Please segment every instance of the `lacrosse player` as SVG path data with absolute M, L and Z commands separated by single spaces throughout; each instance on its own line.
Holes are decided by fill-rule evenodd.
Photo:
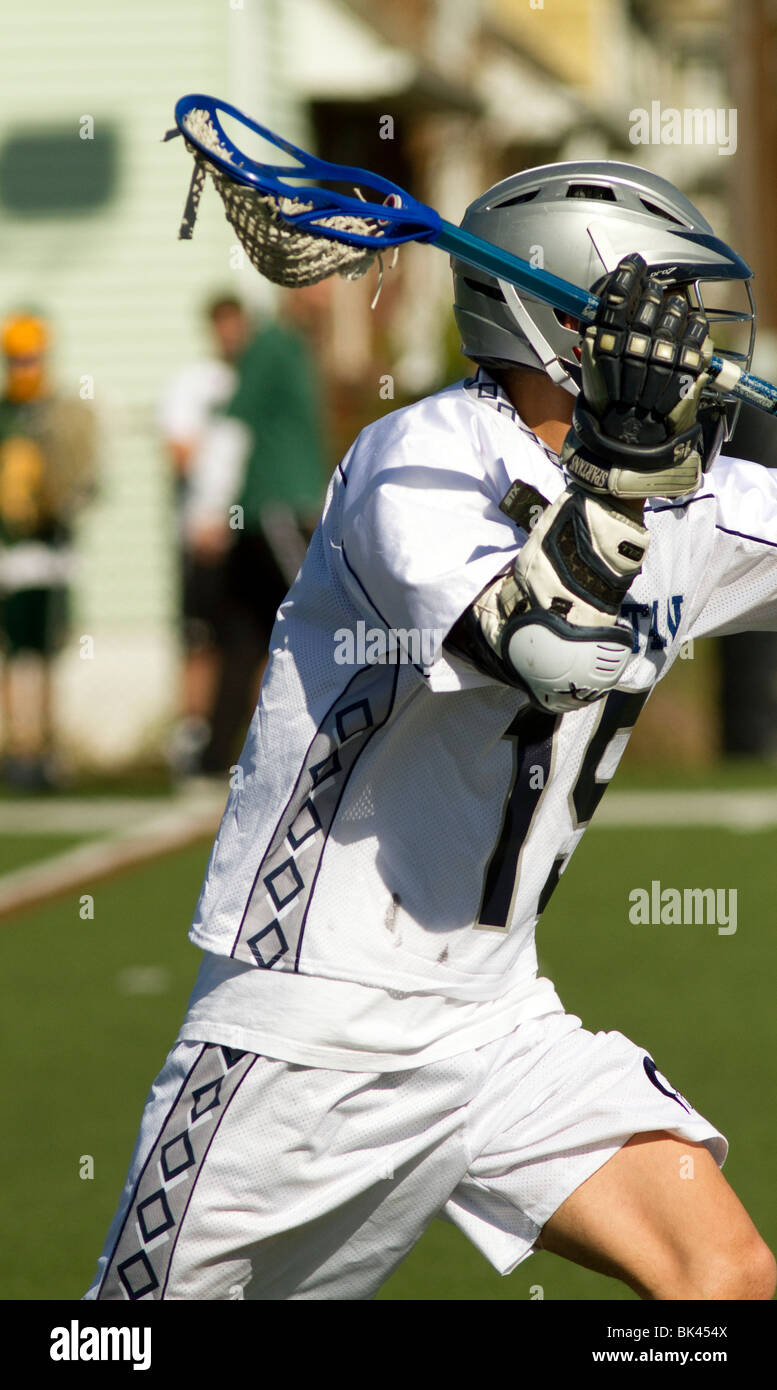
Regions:
M 596 322 L 588 330 L 497 278 L 455 262 L 456 313 L 465 354 L 479 365 L 476 375 L 377 422 L 361 433 L 332 478 L 321 522 L 276 622 L 267 672 L 190 932 L 204 959 L 179 1036 L 149 1096 L 129 1174 L 89 1299 L 372 1299 L 435 1216 L 445 1216 L 505 1275 L 539 1247 L 621 1280 L 645 1299 L 766 1300 L 774 1293 L 774 1259 L 720 1171 L 728 1142 L 659 1069 L 648 1040 L 587 1031 L 538 972 L 534 928 L 615 769 L 641 708 L 688 638 L 777 624 L 777 481 L 756 465 L 718 457 L 729 410 L 709 389 L 710 330 L 722 317 L 705 308 L 703 282 L 748 286 L 751 271 L 667 181 L 626 164 L 587 162 L 535 168 L 499 183 L 469 208 L 462 227 L 525 258 L 541 245 L 546 267 L 601 296 Z M 740 318 L 752 330 L 752 299 Z

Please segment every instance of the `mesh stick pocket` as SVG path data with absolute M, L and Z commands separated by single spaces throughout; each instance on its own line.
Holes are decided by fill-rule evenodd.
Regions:
M 380 254 L 379 244 L 375 250 L 346 244 L 326 237 L 326 227 L 380 238 L 381 232 L 375 220 L 344 215 L 321 219 L 317 224 L 321 232 L 311 232 L 285 220 L 290 216 L 310 211 L 314 205 L 298 199 L 265 195 L 234 181 L 209 162 L 200 150 L 186 140 L 186 146 L 196 161 L 179 235 L 181 239 L 191 239 L 206 175 L 210 176 L 223 202 L 226 216 L 252 264 L 265 278 L 278 285 L 296 287 L 314 284 L 335 273 L 349 279 L 362 277 Z M 206 111 L 195 109 L 188 113 L 184 124 L 194 137 L 226 159 L 230 159 Z

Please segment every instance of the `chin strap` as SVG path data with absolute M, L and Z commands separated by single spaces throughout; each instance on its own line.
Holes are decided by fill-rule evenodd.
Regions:
M 499 278 L 498 283 L 507 304 L 532 349 L 540 360 L 543 369 L 552 381 L 576 397 L 579 393 L 580 388 L 533 320 L 522 302 L 514 285 Z

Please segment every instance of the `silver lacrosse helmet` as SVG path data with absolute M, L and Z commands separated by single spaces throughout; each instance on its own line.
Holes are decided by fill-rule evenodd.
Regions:
M 750 268 L 715 232 L 697 208 L 667 180 L 638 166 L 612 161 L 572 161 L 525 170 L 498 183 L 467 207 L 462 228 L 590 291 L 627 254 L 637 251 L 645 258 L 650 273 L 674 292 L 684 292 L 693 308 L 705 311 L 716 352 L 748 370 L 752 359 L 756 320 Z M 486 366 L 521 365 L 541 371 L 576 396 L 580 388 L 579 326 L 570 327 L 568 317 L 499 277 L 489 275 L 452 257 L 455 298 L 454 309 L 464 355 Z M 709 410 L 705 438 L 706 467 L 733 430 L 740 403 L 711 390 L 704 393 Z M 740 299 L 733 307 L 721 304 L 738 290 Z

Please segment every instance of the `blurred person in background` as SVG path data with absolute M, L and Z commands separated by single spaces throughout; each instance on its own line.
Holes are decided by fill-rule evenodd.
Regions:
M 326 282 L 284 296 L 279 319 L 262 319 L 238 363 L 236 389 L 225 406 L 215 412 L 201 443 L 196 485 L 187 500 L 185 528 L 207 539 L 211 554 L 226 563 L 226 589 L 221 667 L 213 709 L 211 736 L 199 764 L 204 775 L 219 775 L 230 767 L 241 745 L 254 707 L 276 613 L 297 572 L 318 519 L 326 481 L 322 401 L 314 344 L 330 289 Z
M 214 411 L 228 401 L 236 389 L 236 366 L 252 334 L 251 320 L 240 300 L 235 295 L 222 295 L 209 301 L 205 311 L 213 342 L 213 355 L 181 369 L 169 384 L 160 406 L 160 431 L 173 468 L 181 520 L 181 576 L 184 660 L 180 717 L 171 738 L 170 755 L 173 770 L 181 776 L 198 772 L 201 756 L 210 739 L 213 705 L 222 664 L 227 578 L 227 548 L 223 543 L 223 526 L 220 518 L 215 527 L 208 516 L 184 521 L 189 513 L 189 497 L 201 487 L 200 473 L 209 468 L 208 450 L 202 447 L 208 425 Z
M 73 524 L 80 510 L 93 494 L 95 477 L 95 433 L 93 412 L 87 402 L 58 394 L 47 372 L 48 328 L 42 317 L 20 312 L 8 318 L 0 331 L 5 373 L 0 402 L 0 620 L 4 657 L 2 693 L 5 780 L 15 786 L 36 790 L 55 785 L 61 773 L 56 758 L 52 692 L 52 662 L 66 631 L 68 585 L 73 571 Z

